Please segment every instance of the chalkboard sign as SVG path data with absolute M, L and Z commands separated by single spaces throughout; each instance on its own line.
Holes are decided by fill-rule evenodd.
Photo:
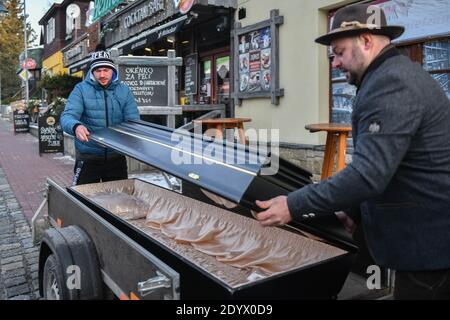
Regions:
M 39 150 L 39 154 L 46 153 L 55 153 L 59 152 L 64 153 L 64 137 L 62 128 L 59 120 L 59 116 L 41 116 L 38 120 L 38 126 Z
M 29 132 L 29 126 L 30 118 L 28 112 L 24 110 L 15 110 L 13 113 L 14 132 L 17 133 Z
M 198 84 L 197 76 L 198 58 L 197 54 L 192 54 L 187 56 L 186 57 L 185 82 L 185 95 L 193 95 L 197 94 L 197 82 Z
M 168 106 L 168 66 L 156 66 L 134 65 L 119 65 L 119 78 L 124 84 L 128 85 L 137 103 L 138 107 L 153 106 Z

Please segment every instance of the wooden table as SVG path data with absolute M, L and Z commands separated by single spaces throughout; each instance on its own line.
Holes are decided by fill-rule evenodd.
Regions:
M 246 143 L 246 139 L 244 131 L 243 123 L 252 121 L 250 118 L 216 118 L 214 119 L 209 119 L 193 120 L 194 124 L 199 125 L 206 125 L 207 129 L 214 129 L 214 136 L 218 139 L 223 139 L 223 129 L 238 129 L 240 143 L 244 144 Z
M 351 132 L 351 126 L 347 124 L 323 123 L 318 124 L 309 124 L 304 127 L 311 132 L 318 132 L 323 131 L 327 132 L 327 136 L 326 143 L 322 173 L 321 180 L 325 179 L 329 177 L 333 174 L 333 170 L 336 153 L 336 142 L 337 144 L 337 151 L 338 155 L 336 168 L 336 172 L 341 171 L 345 166 L 346 140 Z

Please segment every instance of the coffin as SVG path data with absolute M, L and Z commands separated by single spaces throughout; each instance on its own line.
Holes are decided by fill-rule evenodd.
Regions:
M 276 159 L 279 164 L 277 172 L 269 176 L 260 173 L 275 157 L 269 154 L 259 154 L 257 163 L 231 164 L 221 157 L 227 153 L 227 148 L 233 148 L 235 159 L 251 157 L 255 151 L 235 146 L 223 145 L 223 154 L 218 153 L 210 164 L 196 162 L 177 164 L 173 162 L 173 150 L 192 157 L 204 157 L 203 152 L 212 142 L 188 133 L 183 133 L 183 138 L 201 147 L 182 151 L 173 138 L 174 130 L 137 121 L 95 132 L 91 137 L 97 142 L 176 176 L 182 180 L 182 191 L 177 192 L 159 187 L 138 179 L 133 179 L 69 187 L 69 192 L 180 274 L 180 299 L 284 299 L 333 298 L 337 296 L 349 272 L 357 251 L 356 247 L 343 236 L 343 229 L 333 214 L 321 216 L 306 221 L 295 221 L 283 227 L 263 228 L 253 217 L 257 210 L 254 203 L 256 199 L 263 200 L 298 189 L 311 182 L 310 173 L 281 159 Z

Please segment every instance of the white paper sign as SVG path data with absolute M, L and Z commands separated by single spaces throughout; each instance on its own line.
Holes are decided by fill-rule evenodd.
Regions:
M 450 0 L 391 0 L 378 5 L 385 11 L 388 25 L 399 25 L 404 26 L 406 30 L 402 36 L 394 40 L 395 43 L 419 39 L 434 36 L 445 35 L 450 34 Z

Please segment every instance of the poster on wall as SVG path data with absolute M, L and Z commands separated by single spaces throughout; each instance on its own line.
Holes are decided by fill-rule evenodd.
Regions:
M 279 26 L 284 23 L 284 17 L 280 15 L 278 9 L 274 9 L 270 11 L 270 19 L 258 22 L 254 24 L 243 27 L 237 22 L 234 34 L 234 72 L 235 70 L 234 85 L 235 91 L 234 98 L 237 105 L 241 105 L 244 99 L 265 98 L 270 98 L 273 105 L 279 105 L 280 98 L 284 96 L 284 89 L 280 87 L 280 74 L 279 62 L 280 58 L 279 31 Z
M 388 25 L 400 25 L 405 27 L 405 31 L 403 35 L 393 41 L 394 43 L 414 40 L 426 37 L 450 34 L 450 0 L 390 0 L 377 4 L 382 8 L 386 15 Z
M 271 45 L 272 43 L 270 27 L 266 27 L 243 34 L 239 36 L 239 91 L 243 93 L 246 92 L 253 92 L 270 91 L 271 87 Z

